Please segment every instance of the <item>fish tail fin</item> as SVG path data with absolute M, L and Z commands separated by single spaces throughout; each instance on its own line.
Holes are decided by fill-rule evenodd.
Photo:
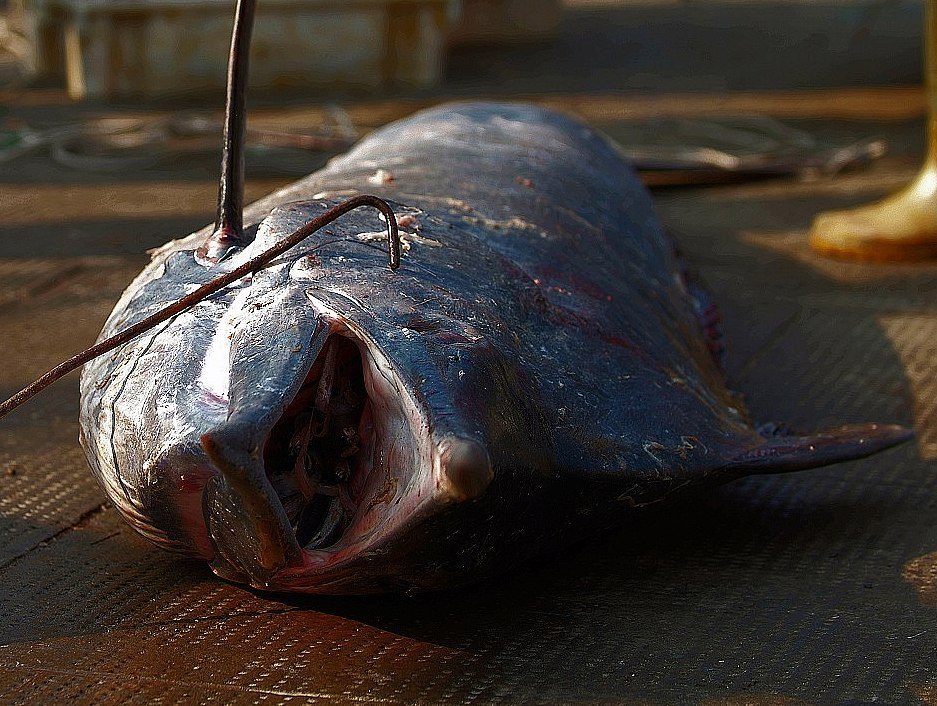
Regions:
M 858 424 L 839 427 L 808 435 L 781 435 L 765 438 L 764 443 L 735 458 L 726 467 L 743 475 L 787 472 L 808 469 L 862 458 L 902 443 L 913 437 L 913 431 L 900 425 Z

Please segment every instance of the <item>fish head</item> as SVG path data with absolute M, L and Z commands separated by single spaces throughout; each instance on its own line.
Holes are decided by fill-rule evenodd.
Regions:
M 419 566 L 442 561 L 425 526 L 463 505 L 486 502 L 498 493 L 496 476 L 523 467 L 542 469 L 549 465 L 549 440 L 534 381 L 519 364 L 518 339 L 501 320 L 479 316 L 473 297 L 454 297 L 444 283 L 471 276 L 469 269 L 451 270 L 452 256 L 433 251 L 427 258 L 407 257 L 398 273 L 387 272 L 383 251 L 359 237 L 374 229 L 373 214 L 352 214 L 320 239 L 298 248 L 137 344 L 134 369 L 108 358 L 87 374 L 109 382 L 84 390 L 83 410 L 97 441 L 86 440 L 90 460 L 116 506 L 137 529 L 164 546 L 208 559 L 218 575 L 262 588 L 297 591 L 355 591 L 405 588 L 432 574 Z M 155 298 L 174 296 L 180 284 L 203 276 L 196 251 L 178 250 L 124 308 L 129 311 Z M 262 224 L 252 245 L 222 266 L 229 269 L 319 214 L 330 203 L 310 202 L 278 207 Z M 103 438 L 117 462 L 103 465 L 99 448 Z M 444 549 L 451 552 L 459 523 L 453 523 Z M 141 447 L 140 438 L 156 435 L 161 442 Z M 141 419 L 158 429 L 140 429 Z

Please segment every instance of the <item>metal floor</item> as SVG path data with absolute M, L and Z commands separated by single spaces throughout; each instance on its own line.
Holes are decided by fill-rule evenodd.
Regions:
M 891 139 L 892 153 L 867 170 L 808 184 L 785 180 L 656 192 L 661 215 L 711 286 L 727 320 L 732 385 L 745 394 L 754 417 L 808 429 L 845 422 L 897 421 L 916 426 L 917 441 L 868 460 L 814 471 L 739 481 L 686 504 L 648 513 L 607 536 L 469 589 L 432 595 L 359 599 L 308 599 L 252 593 L 215 579 L 204 566 L 161 553 L 124 526 L 92 480 L 77 441 L 77 376 L 67 378 L 0 424 L 0 703 L 353 703 L 710 704 L 772 706 L 803 704 L 937 704 L 937 265 L 862 265 L 822 260 L 807 249 L 805 232 L 816 211 L 863 202 L 884 194 L 915 173 L 923 137 L 921 120 L 874 122 L 907 93 L 870 93 L 867 123 L 822 117 L 839 114 L 836 91 L 806 109 L 798 126 L 842 140 L 873 133 Z M 0 391 L 9 392 L 93 340 L 122 289 L 145 261 L 144 249 L 189 232 L 212 218 L 213 166 L 171 165 L 130 176 L 89 176 L 61 170 L 40 154 L 0 173 Z M 55 93 L 27 92 L 2 99 L 31 120 L 70 121 L 88 110 L 59 105 Z M 590 118 L 622 140 L 628 130 L 618 119 L 642 100 L 613 95 L 614 110 Z M 253 198 L 287 180 L 267 175 L 251 180 Z M 568 91 L 549 98 L 576 106 L 584 97 Z M 410 103 L 388 108 L 371 115 L 408 112 Z M 270 121 L 296 114 L 267 110 Z

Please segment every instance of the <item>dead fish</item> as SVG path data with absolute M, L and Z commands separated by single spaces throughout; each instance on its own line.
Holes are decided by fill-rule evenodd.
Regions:
M 526 105 L 459 104 L 430 110 L 377 131 L 326 168 L 250 207 L 241 226 L 243 86 L 236 48 L 245 35 L 243 13 L 235 37 L 218 227 L 163 246 L 123 295 L 102 331 L 102 340 L 127 329 L 136 335 L 85 365 L 81 381 L 81 440 L 93 472 L 115 507 L 138 532 L 162 547 L 208 561 L 219 576 L 263 589 L 317 593 L 355 593 L 434 589 L 465 583 L 575 540 L 640 508 L 749 474 L 799 470 L 866 456 L 909 438 L 907 430 L 895 425 L 858 424 L 801 437 L 755 426 L 720 371 L 718 328 L 708 296 L 679 260 L 647 193 L 611 143 L 575 119 Z M 279 244 L 281 252 L 262 268 L 253 261 Z M 389 230 L 394 271 L 386 269 L 385 234 Z M 350 210 L 361 204 L 380 208 L 383 224 L 370 211 Z M 143 333 L 169 304 L 185 301 Z

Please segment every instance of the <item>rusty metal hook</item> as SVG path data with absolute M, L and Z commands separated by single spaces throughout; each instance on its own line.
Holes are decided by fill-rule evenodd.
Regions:
M 298 229 L 282 240 L 236 268 L 208 282 L 181 299 L 56 366 L 0 405 L 0 419 L 4 416 L 65 375 L 91 360 L 120 346 L 159 324 L 185 311 L 208 297 L 249 274 L 255 273 L 284 253 L 325 226 L 351 211 L 364 206 L 375 208 L 385 216 L 387 226 L 389 266 L 392 271 L 400 266 L 401 246 L 398 228 L 393 209 L 383 200 L 373 195 L 359 195 L 335 206 Z
M 371 195 L 359 195 L 331 208 L 262 253 L 223 275 L 212 280 L 170 305 L 56 366 L 0 405 L 1 418 L 65 375 L 91 360 L 120 346 L 157 325 L 175 316 L 248 274 L 254 273 L 326 225 L 352 210 L 364 206 L 375 208 L 384 215 L 387 225 L 390 269 L 395 270 L 400 266 L 401 246 L 396 219 L 392 208 L 383 200 Z M 217 263 L 232 247 L 246 246 L 243 231 L 244 151 L 246 128 L 245 112 L 249 49 L 256 0 L 238 0 L 229 57 L 222 165 L 215 230 L 197 252 L 196 257 Z

